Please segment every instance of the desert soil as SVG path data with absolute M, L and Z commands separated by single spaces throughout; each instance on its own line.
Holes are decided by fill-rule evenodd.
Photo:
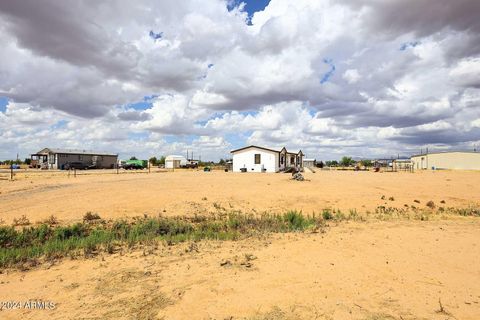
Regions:
M 480 221 L 475 219 L 461 219 L 444 221 L 350 222 L 331 227 L 325 233 L 273 235 L 262 239 L 249 239 L 236 242 L 217 242 L 203 241 L 197 244 L 187 244 L 106 255 L 102 254 L 91 259 L 65 260 L 55 265 L 48 265 L 26 272 L 9 270 L 0 275 L 0 301 L 38 299 L 55 302 L 55 310 L 0 310 L 0 319 L 338 319 L 479 319 L 480 313 Z
M 144 173 L 108 174 L 101 172 L 84 172 L 76 178 L 68 177 L 65 172 L 48 173 L 29 172 L 17 174 L 16 181 L 0 180 L 0 216 L 6 224 L 25 214 L 32 223 L 53 215 L 63 222 L 78 221 L 88 210 L 97 213 L 103 218 L 117 218 L 144 215 L 180 215 L 203 214 L 216 211 L 220 208 L 251 213 L 269 212 L 280 213 L 293 209 L 302 210 L 304 214 L 319 213 L 325 208 L 333 208 L 347 211 L 353 208 L 360 212 L 373 211 L 378 205 L 401 208 L 406 204 L 423 208 L 430 199 L 439 205 L 442 200 L 446 202 L 444 206 L 463 207 L 480 204 L 480 172 L 456 172 L 448 171 L 405 173 L 388 173 L 329 171 L 304 174 L 309 181 L 300 182 L 290 180 L 290 174 L 249 174 L 217 172 L 188 171 Z M 420 204 L 413 202 L 419 200 Z
M 168 246 L 161 244 L 156 247 L 124 248 L 111 255 L 101 253 L 91 258 L 63 259 L 52 264 L 46 263 L 26 271 L 8 269 L 0 271 L 0 302 L 36 299 L 56 303 L 53 310 L 0 310 L 0 319 L 444 319 L 480 319 L 480 218 L 450 216 L 426 221 L 395 220 L 330 223 L 325 232 L 274 234 L 232 242 L 205 241 Z M 128 217 L 143 214 L 177 215 L 214 212 L 220 207 L 248 212 L 281 212 L 291 209 L 301 210 L 305 213 L 317 212 L 326 207 L 343 209 L 372 210 L 381 204 L 401 208 L 404 204 L 420 206 L 431 200 L 438 204 L 444 199 L 447 207 L 463 207 L 480 204 L 480 172 L 418 172 L 417 173 L 321 172 L 306 174 L 307 182 L 290 181 L 287 174 L 236 174 L 220 172 L 177 172 L 142 174 L 90 174 L 71 179 L 60 173 L 17 175 L 17 181 L 0 180 L 0 216 L 6 224 L 24 214 L 33 222 L 55 214 L 63 223 L 80 220 L 86 211 L 94 211 L 104 218 Z

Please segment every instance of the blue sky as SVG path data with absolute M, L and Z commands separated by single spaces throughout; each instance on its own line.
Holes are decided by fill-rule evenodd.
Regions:
M 245 10 L 248 12 L 249 16 L 252 16 L 255 12 L 264 10 L 267 5 L 269 4 L 270 0 L 245 0 L 244 2 L 246 3 Z
M 5 112 L 6 108 L 6 106 L 8 103 L 8 99 L 9 98 L 5 97 L 0 96 L 0 112 Z

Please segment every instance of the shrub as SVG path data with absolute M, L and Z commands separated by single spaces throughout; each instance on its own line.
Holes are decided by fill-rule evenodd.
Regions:
M 13 227 L 5 226 L 0 226 L 0 247 L 5 248 L 3 247 L 8 247 L 14 244 L 15 240 L 17 236 L 17 232 Z
M 23 215 L 19 218 L 14 218 L 13 221 L 13 226 L 23 226 L 30 225 L 30 222 L 28 218 L 24 215 Z
M 324 220 L 329 220 L 333 219 L 333 215 L 331 211 L 332 210 L 326 209 L 324 209 L 322 213 L 322 216 Z
M 426 205 L 428 207 L 431 209 L 434 209 L 435 207 L 435 206 L 434 202 L 430 200 L 430 201 L 427 202 Z
M 50 216 L 43 221 L 44 224 L 51 225 L 57 225 L 58 223 L 58 219 L 53 215 Z
M 71 226 L 62 227 L 58 227 L 54 232 L 53 238 L 57 240 L 65 240 L 74 237 L 81 237 L 87 234 L 87 228 L 84 224 L 80 223 L 77 223 Z
M 102 219 L 101 218 L 97 213 L 93 213 L 89 211 L 83 217 L 83 221 L 86 222 L 98 220 Z

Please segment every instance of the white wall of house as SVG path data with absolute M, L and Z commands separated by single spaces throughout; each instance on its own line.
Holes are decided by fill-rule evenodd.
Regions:
M 279 172 L 279 152 L 269 151 L 253 147 L 238 151 L 233 154 L 233 172 L 241 172 L 241 168 L 247 168 L 247 172 L 262 172 L 262 168 L 266 169 L 266 172 Z M 255 164 L 255 154 L 260 154 L 260 164 Z

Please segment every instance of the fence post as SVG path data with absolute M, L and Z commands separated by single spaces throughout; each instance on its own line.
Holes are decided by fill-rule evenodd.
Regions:
M 10 169 L 11 173 L 10 171 L 11 175 L 11 179 L 13 182 L 13 164 L 11 164 L 10 167 L 11 171 Z
M 74 168 L 74 176 L 76 179 L 76 168 Z

